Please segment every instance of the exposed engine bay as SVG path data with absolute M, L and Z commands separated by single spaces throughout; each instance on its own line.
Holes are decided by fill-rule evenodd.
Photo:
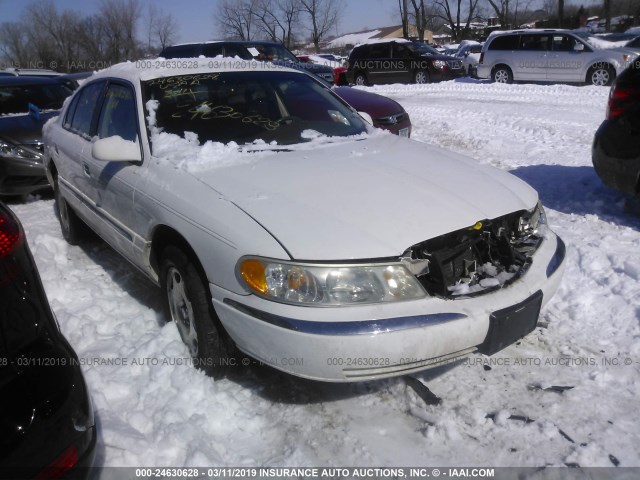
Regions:
M 532 256 L 543 240 L 537 233 L 538 222 L 544 222 L 544 214 L 539 206 L 532 211 L 520 211 L 490 220 L 481 221 L 470 227 L 449 233 L 412 246 L 403 255 L 402 262 L 417 278 L 430 295 L 446 298 L 460 298 L 480 295 L 503 287 L 513 282 L 526 272 L 532 260 Z

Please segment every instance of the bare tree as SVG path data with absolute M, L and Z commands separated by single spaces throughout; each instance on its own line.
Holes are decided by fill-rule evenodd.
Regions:
M 611 20 L 611 1 L 609 0 L 604 0 L 603 8 L 604 12 L 605 20 L 605 31 L 609 31 L 610 30 Z
M 27 36 L 25 30 L 21 24 L 17 22 L 7 22 L 0 24 L 0 50 L 7 61 L 18 67 L 27 63 L 29 55 L 29 48 Z
M 214 19 L 222 31 L 225 37 L 242 40 L 252 40 L 255 34 L 254 29 L 254 20 L 259 7 L 260 0 L 223 0 L 218 3 L 218 7 L 214 17 Z
M 564 0 L 558 0 L 558 27 L 562 28 L 563 27 L 564 19 Z
M 162 50 L 168 45 L 174 42 L 177 35 L 177 25 L 174 18 L 170 15 L 157 8 L 156 4 L 150 3 L 148 7 L 147 24 L 147 48 L 149 51 L 154 50 Z
M 398 5 L 401 19 L 402 23 L 403 34 L 403 38 L 408 39 L 409 37 L 408 11 L 407 0 L 398 0 Z
M 275 5 L 278 12 L 278 17 L 285 31 L 285 34 L 283 38 L 283 43 L 290 49 L 294 35 L 294 31 L 298 26 L 301 10 L 298 0 L 275 0 Z
M 345 6 L 343 0 L 300 0 L 301 10 L 308 15 L 308 19 L 311 27 L 311 36 L 316 52 L 320 49 L 319 44 L 325 38 L 329 31 L 339 23 L 340 18 Z
M 137 57 L 139 53 L 139 47 L 136 36 L 138 22 L 141 16 L 141 6 L 138 0 L 101 0 L 98 15 L 99 19 L 102 23 L 106 52 L 108 60 L 116 63 Z
M 434 4 L 438 7 L 438 11 L 437 16 L 444 20 L 451 30 L 453 39 L 459 42 L 468 33 L 470 22 L 474 19 L 479 0 L 466 0 L 467 4 L 463 7 L 463 0 L 434 0 Z M 462 18 L 465 13 L 466 13 L 466 20 L 463 27 Z M 466 12 L 463 11 L 466 6 Z
M 502 27 L 506 27 L 509 23 L 509 16 L 510 0 L 487 0 L 490 5 L 494 11 L 499 22 Z
M 424 35 L 427 28 L 427 24 L 428 20 L 424 0 L 411 0 L 414 12 L 414 16 L 416 29 L 418 34 L 418 38 L 420 42 L 424 42 Z
M 41 0 L 26 7 L 23 17 L 23 26 L 25 26 L 30 43 L 37 53 L 39 60 L 51 66 L 58 66 L 63 67 L 70 64 L 78 55 L 78 45 L 74 35 L 81 18 L 77 13 L 69 10 L 59 13 L 52 0 Z

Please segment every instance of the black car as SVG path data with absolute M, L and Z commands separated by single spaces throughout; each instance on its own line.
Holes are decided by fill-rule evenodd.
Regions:
M 426 83 L 457 78 L 466 75 L 462 60 L 442 54 L 426 44 L 399 39 L 387 41 L 379 41 L 356 46 L 352 51 L 349 57 L 347 69 L 347 78 L 349 82 L 358 85 L 363 85 L 385 83 Z
M 96 430 L 92 406 L 76 353 L 61 333 L 47 300 L 33 258 L 27 245 L 23 229 L 15 215 L 0 201 L 0 478 L 85 478 L 95 459 Z
M 592 148 L 592 160 L 596 172 L 605 184 L 615 189 L 631 194 L 640 195 L 640 61 L 634 61 L 615 81 L 611 88 L 608 103 L 606 118 L 596 132 Z
M 201 55 L 205 57 L 215 57 L 219 55 L 226 57 L 238 57 L 245 60 L 269 61 L 277 65 L 306 71 L 315 75 L 332 85 L 334 77 L 334 73 L 331 67 L 323 65 L 302 62 L 282 44 L 265 41 L 212 41 L 203 43 L 193 43 L 170 46 L 162 50 L 159 56 L 167 59 L 180 58 L 193 58 Z
M 0 195 L 22 195 L 50 188 L 42 161 L 43 146 L 41 140 L 42 128 L 45 122 L 58 114 L 64 101 L 72 92 L 68 85 L 56 78 L 11 76 L 13 77 L 0 77 Z

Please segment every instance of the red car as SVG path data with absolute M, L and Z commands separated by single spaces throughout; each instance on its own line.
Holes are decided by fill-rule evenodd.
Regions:
M 387 97 L 351 87 L 334 87 L 333 91 L 358 111 L 365 112 L 371 116 L 375 127 L 386 129 L 395 134 L 402 136 L 409 137 L 411 133 L 412 127 L 411 121 L 409 115 L 399 103 Z

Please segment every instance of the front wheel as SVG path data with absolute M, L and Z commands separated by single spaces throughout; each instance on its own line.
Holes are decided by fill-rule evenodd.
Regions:
M 57 175 L 54 179 L 54 188 L 55 206 L 61 229 L 64 239 L 71 245 L 78 245 L 86 238 L 88 228 L 69 205 L 61 193 Z
M 493 81 L 497 83 L 509 84 L 513 83 L 513 75 L 511 71 L 508 67 L 504 66 L 499 66 L 494 69 L 492 77 Z
M 359 86 L 365 86 L 368 84 L 366 76 L 362 73 L 358 73 L 355 78 L 355 84 Z
M 609 86 L 613 81 L 615 77 L 615 73 L 611 67 L 602 65 L 604 66 L 595 66 L 590 69 L 587 75 L 587 84 L 597 86 Z
M 428 73 L 423 70 L 419 70 L 415 73 L 414 78 L 414 83 L 419 84 L 425 84 L 430 83 L 430 78 Z
M 196 367 L 202 370 L 209 376 L 218 377 L 225 373 L 226 367 L 232 364 L 230 342 L 214 310 L 208 286 L 199 272 L 193 260 L 181 250 L 173 246 L 167 246 L 162 254 L 160 279 L 163 295 L 166 314 L 176 325 L 183 341 L 187 346 Z

